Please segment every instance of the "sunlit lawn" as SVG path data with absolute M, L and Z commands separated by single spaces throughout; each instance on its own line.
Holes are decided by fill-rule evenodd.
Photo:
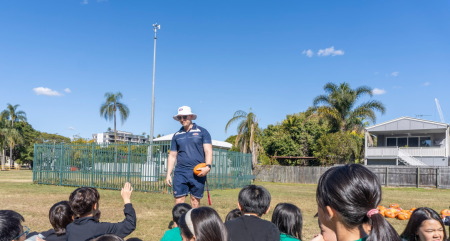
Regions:
M 70 187 L 40 185 L 32 184 L 31 179 L 32 175 L 31 171 L 0 171 L 0 201 L 3 209 L 11 209 L 17 211 L 23 215 L 26 221 L 25 225 L 36 231 L 43 231 L 51 228 L 48 218 L 48 209 L 55 203 L 62 200 L 66 200 L 74 188 Z M 137 229 L 129 238 L 134 237 L 144 240 L 159 240 L 166 229 L 171 218 L 171 211 L 173 204 L 173 197 L 169 194 L 134 192 L 132 201 L 137 213 L 138 221 Z M 268 183 L 256 182 L 256 184 L 265 186 L 271 193 L 273 202 L 271 206 L 272 210 L 278 202 L 289 202 L 301 207 L 304 217 L 304 225 L 303 240 L 310 240 L 318 231 L 316 218 L 313 217 L 317 210 L 315 199 L 315 191 L 316 185 Z M 428 206 L 438 211 L 449 207 L 450 190 L 436 189 L 394 188 L 383 188 L 383 205 L 387 206 L 391 203 L 398 203 L 401 207 L 408 209 L 413 207 Z M 105 190 L 99 190 L 101 195 L 100 206 L 102 213 L 101 220 L 107 222 L 117 222 L 123 220 L 123 206 L 119 191 Z M 238 189 L 230 190 L 215 190 L 211 191 L 213 206 L 223 219 L 231 209 L 236 209 Z M 400 233 L 407 222 L 394 219 L 388 219 Z M 262 218 L 270 220 L 271 212 Z

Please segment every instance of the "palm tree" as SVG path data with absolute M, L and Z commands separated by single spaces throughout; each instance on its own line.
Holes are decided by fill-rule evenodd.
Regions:
M 239 110 L 234 113 L 233 117 L 229 120 L 225 127 L 225 131 L 227 131 L 229 126 L 235 122 L 239 121 L 237 128 L 237 133 L 238 133 L 236 137 L 235 144 L 241 152 L 246 153 L 252 153 L 252 164 L 254 168 L 257 163 L 258 152 L 261 147 L 258 143 L 258 139 L 260 132 L 258 125 L 258 121 L 255 114 L 252 112 L 247 113 L 241 110 Z
M 114 140 L 116 143 L 117 139 L 116 119 L 116 115 L 117 111 L 119 111 L 121 118 L 121 122 L 123 123 L 128 117 L 130 112 L 127 106 L 121 102 L 119 101 L 123 97 L 121 92 L 114 93 L 108 92 L 105 95 L 106 101 L 101 105 L 100 110 L 100 115 L 106 119 L 107 120 L 113 120 L 114 122 Z
M 6 109 L 0 113 L 0 119 L 8 121 L 7 122 L 6 127 L 7 127 L 3 132 L 4 137 L 7 143 L 9 143 L 10 151 L 10 156 L 11 166 L 15 165 L 14 164 L 13 157 L 13 150 L 16 144 L 18 144 L 22 142 L 22 138 L 17 130 L 14 129 L 14 123 L 16 122 L 23 121 L 27 121 L 26 114 L 24 111 L 18 110 L 19 105 L 18 104 L 14 105 L 8 103 Z
M 333 127 L 334 131 L 342 131 L 361 130 L 364 126 L 364 121 L 368 120 L 375 123 L 376 118 L 375 111 L 378 111 L 384 114 L 385 108 L 381 102 L 374 100 L 363 103 L 355 107 L 356 103 L 362 96 L 367 95 L 372 96 L 372 89 L 366 86 L 362 86 L 355 89 L 352 89 L 349 84 L 344 82 L 339 85 L 339 86 L 333 83 L 328 83 L 323 87 L 327 95 L 320 95 L 315 98 L 313 102 L 314 107 L 318 114 L 323 116 L 329 120 Z
M 5 110 L 0 114 L 2 118 L 4 118 L 10 121 L 10 124 L 11 128 L 14 128 L 14 123 L 18 121 L 25 121 L 27 120 L 25 111 L 17 110 L 19 106 L 18 104 L 14 105 L 12 105 L 8 103 L 7 105 L 7 109 Z
M 3 128 L 5 129 L 3 133 L 5 138 L 6 143 L 10 148 L 10 166 L 11 168 L 14 167 L 13 152 L 14 147 L 18 144 L 20 144 L 23 142 L 23 138 L 19 132 L 16 129 L 12 128 Z

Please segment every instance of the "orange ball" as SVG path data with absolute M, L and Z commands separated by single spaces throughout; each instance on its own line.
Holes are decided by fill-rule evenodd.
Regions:
M 196 176 L 198 176 L 201 172 L 202 171 L 198 170 L 197 169 L 206 167 L 206 163 L 200 163 L 198 164 L 194 167 L 193 171 Z
M 401 212 L 397 214 L 396 218 L 400 220 L 406 220 L 410 218 L 410 215 L 408 213 L 404 212 Z
M 448 209 L 444 209 L 440 212 L 442 216 L 450 216 L 450 210 Z

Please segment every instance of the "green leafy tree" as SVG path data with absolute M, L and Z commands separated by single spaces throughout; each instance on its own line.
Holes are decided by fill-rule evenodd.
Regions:
M 108 92 L 104 95 L 106 101 L 101 105 L 100 110 L 100 115 L 105 118 L 105 119 L 110 121 L 113 120 L 114 122 L 114 133 L 115 141 L 117 140 L 117 136 L 116 121 L 117 112 L 119 112 L 122 124 L 128 117 L 130 112 L 129 109 L 124 103 L 120 102 L 121 98 L 123 97 L 121 92 L 114 93 Z
M 22 143 L 23 140 L 20 135 L 17 131 L 18 130 L 14 131 L 14 126 L 16 122 L 24 122 L 27 120 L 26 115 L 24 111 L 18 110 L 19 105 L 18 104 L 14 105 L 8 103 L 6 109 L 0 113 L 0 119 L 4 119 L 8 121 L 7 122 L 6 128 L 9 130 L 6 130 L 5 135 L 5 140 L 9 147 L 10 148 L 9 153 L 11 165 L 12 166 L 14 165 L 13 152 L 14 148 L 16 144 Z
M 328 119 L 333 128 L 333 132 L 342 131 L 362 130 L 365 121 L 368 120 L 375 123 L 376 118 L 375 111 L 378 111 L 384 114 L 385 108 L 381 102 L 375 100 L 371 100 L 358 105 L 356 104 L 360 98 L 365 95 L 372 97 L 372 89 L 366 86 L 362 86 L 355 89 L 352 89 L 349 84 L 344 82 L 339 85 L 332 83 L 328 83 L 323 87 L 327 95 L 320 95 L 315 98 L 313 102 L 314 107 L 318 114 Z
M 259 136 L 261 132 L 258 125 L 258 121 L 255 114 L 252 112 L 247 113 L 247 112 L 241 110 L 237 110 L 234 114 L 232 118 L 228 121 L 225 127 L 225 132 L 234 123 L 238 122 L 237 130 L 237 134 L 234 145 L 239 148 L 240 151 L 244 153 L 252 153 L 252 166 L 255 167 L 258 161 L 258 154 L 262 147 L 259 144 Z
M 271 157 L 276 156 L 289 156 L 308 157 L 312 156 L 317 139 L 321 136 L 329 132 L 329 126 L 326 120 L 309 110 L 305 112 L 285 116 L 287 117 L 280 124 L 274 125 L 270 125 L 262 131 L 261 141 L 266 155 Z M 298 165 L 303 164 L 303 160 L 299 159 L 280 159 L 278 164 L 285 165 Z M 272 160 L 273 163 L 276 160 Z
M 345 164 L 350 163 L 358 163 L 362 160 L 363 156 L 363 148 L 364 138 L 362 134 L 359 134 L 355 131 L 351 132 L 343 132 L 329 133 L 320 137 L 317 141 L 317 147 L 314 152 L 314 156 L 319 160 L 321 165 Z

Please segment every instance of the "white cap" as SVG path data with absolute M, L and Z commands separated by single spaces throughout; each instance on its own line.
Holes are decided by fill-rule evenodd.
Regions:
M 177 117 L 178 116 L 182 116 L 193 115 L 192 120 L 195 120 L 197 117 L 197 115 L 193 113 L 192 112 L 190 107 L 188 106 L 182 106 L 178 108 L 178 114 L 174 116 L 173 117 L 174 120 L 178 120 Z

